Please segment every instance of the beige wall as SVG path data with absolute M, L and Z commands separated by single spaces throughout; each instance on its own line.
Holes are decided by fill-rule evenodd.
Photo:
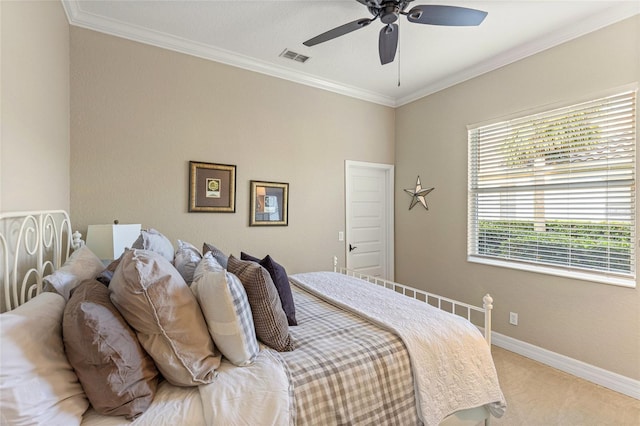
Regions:
M 422 99 L 397 109 L 396 121 L 396 277 L 399 281 L 472 302 L 478 302 L 484 293 L 490 292 L 495 300 L 494 323 L 497 332 L 635 379 L 640 378 L 640 290 L 618 287 L 470 263 L 466 262 L 467 170 L 467 151 L 466 126 L 547 104 L 581 98 L 593 93 L 638 81 L 640 77 L 640 15 Z M 418 208 L 408 211 L 409 197 L 401 190 L 412 186 L 419 174 L 423 185 L 436 188 L 427 198 L 430 208 L 428 212 Z M 515 327 L 508 324 L 509 311 L 519 313 L 519 325 Z
M 384 163 L 394 163 L 394 109 L 380 106 L 240 69 L 74 27 L 71 31 L 71 217 L 77 228 L 84 230 L 88 224 L 110 223 L 116 218 L 122 223 L 138 223 L 158 229 L 174 241 L 179 238 L 200 246 L 205 240 L 236 256 L 243 250 L 258 256 L 270 254 L 291 272 L 331 269 L 333 254 L 344 260 L 344 243 L 338 241 L 338 231 L 344 230 L 344 161 L 348 159 Z M 189 160 L 237 165 L 237 213 L 187 213 Z M 289 227 L 249 227 L 249 183 L 251 179 L 290 183 Z
M 14 2 L 0 1 L 1 27 L 1 91 L 0 182 L 0 211 L 36 210 L 41 209 L 69 209 L 70 198 L 69 155 L 69 26 L 61 3 L 52 1 Z
M 466 125 L 629 83 L 639 79 L 639 17 L 571 42 L 397 109 L 398 111 L 292 83 L 77 28 L 71 28 L 69 52 L 69 28 L 59 2 L 0 2 L 2 49 L 1 102 L 0 211 L 57 208 L 70 210 L 75 225 L 83 231 L 89 223 L 137 222 L 160 229 L 172 239 L 181 238 L 198 244 L 206 240 L 235 255 L 242 249 L 259 256 L 269 252 L 294 272 L 328 268 L 334 253 L 343 261 L 343 245 L 337 241 L 337 231 L 344 229 L 343 182 L 344 159 L 389 163 L 396 162 L 396 277 L 399 281 L 476 303 L 486 291 L 496 297 L 495 328 L 498 332 L 639 380 L 640 376 L 640 293 L 635 290 L 466 263 Z M 238 168 L 237 212 L 233 214 L 187 213 L 188 160 L 236 164 Z M 290 226 L 252 229 L 248 226 L 249 179 L 290 182 Z M 428 196 L 430 211 L 408 210 L 409 198 L 401 189 L 413 187 L 416 175 L 436 190 Z M 508 326 L 508 311 L 519 312 L 520 326 Z M 71 110 L 71 166 L 69 160 L 69 110 Z M 69 54 L 71 58 L 71 87 L 69 83 Z

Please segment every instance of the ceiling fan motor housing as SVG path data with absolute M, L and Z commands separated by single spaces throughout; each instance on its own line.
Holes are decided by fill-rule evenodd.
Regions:
M 370 1 L 368 8 L 370 12 L 375 16 L 379 16 L 382 23 L 387 24 L 391 24 L 397 21 L 402 10 L 404 10 L 409 2 L 407 1 L 385 1 L 381 2 L 375 1 Z
M 399 10 L 397 6 L 393 5 L 387 5 L 382 11 L 380 17 L 381 21 L 385 24 L 390 24 L 395 22 L 398 18 L 398 14 Z

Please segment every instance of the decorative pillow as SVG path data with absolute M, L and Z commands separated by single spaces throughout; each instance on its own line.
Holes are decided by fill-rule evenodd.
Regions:
M 295 307 L 289 281 L 285 268 L 276 262 L 268 255 L 261 260 L 245 253 L 241 251 L 241 259 L 250 261 L 257 262 L 268 271 L 277 289 L 282 307 L 287 317 L 289 327 L 297 325 L 297 321 L 295 317 Z
M 210 244 L 206 243 L 204 243 L 203 248 L 203 254 L 209 252 L 211 252 L 213 256 L 224 269 L 227 269 L 228 263 L 228 258 L 224 253 L 214 246 Z
M 202 259 L 202 255 L 198 249 L 189 243 L 178 240 L 178 248 L 175 254 L 174 265 L 185 281 L 188 285 L 192 284 L 194 271 Z
M 63 341 L 68 360 L 73 367 L 92 406 L 99 414 L 123 416 L 130 420 L 136 418 L 148 408 L 154 398 L 158 381 L 158 372 L 152 360 L 141 346 L 132 330 L 110 300 L 108 287 L 95 280 L 86 280 L 75 289 L 64 309 L 63 326 Z
M 0 315 L 0 339 L 1 343 L 0 358 L 0 423 L 10 425 L 24 424 L 79 425 L 89 404 L 77 377 L 68 361 L 64 350 L 62 336 L 62 320 L 65 303 L 64 298 L 55 293 L 43 293 L 13 310 Z
M 174 256 L 174 248 L 170 240 L 160 232 L 152 228 L 146 230 L 142 230 L 137 240 L 133 243 L 132 248 L 137 249 L 149 250 L 160 254 L 170 262 L 173 262 Z
M 190 386 L 211 383 L 215 377 L 215 370 L 220 365 L 221 357 L 214 346 L 198 303 L 188 286 L 173 265 L 162 256 L 152 251 L 142 250 L 128 250 L 124 255 L 110 283 L 111 299 L 124 318 L 136 332 L 139 342 L 155 361 L 157 367 L 165 378 L 171 383 L 178 386 Z
M 287 319 L 281 305 L 275 286 L 267 270 L 255 262 L 239 260 L 231 255 L 228 260 L 228 271 L 238 277 L 244 286 L 250 304 L 257 337 L 265 344 L 278 351 L 289 351 L 294 348 L 289 333 Z
M 243 285 L 236 276 L 226 271 L 213 256 L 211 252 L 207 252 L 196 269 L 191 289 L 199 303 L 208 326 L 209 332 L 217 347 L 224 356 L 235 365 L 242 366 L 251 364 L 259 352 L 251 309 Z
M 43 281 L 46 290 L 52 288 L 58 293 L 64 297 L 66 302 L 70 296 L 70 291 L 86 279 L 95 279 L 105 268 L 101 260 L 85 245 L 74 251 L 61 268 L 57 270 L 50 275 L 44 277 Z
M 122 258 L 121 254 L 120 257 L 112 261 L 96 278 L 96 280 L 105 285 L 108 286 L 113 276 L 113 274 L 117 268 Z

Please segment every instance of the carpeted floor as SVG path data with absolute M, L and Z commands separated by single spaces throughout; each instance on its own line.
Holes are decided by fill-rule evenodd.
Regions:
M 492 350 L 501 386 L 508 404 L 506 415 L 499 419 L 491 418 L 491 425 L 522 426 L 598 426 L 603 425 L 628 426 L 640 426 L 640 401 L 560 371 L 493 345 Z

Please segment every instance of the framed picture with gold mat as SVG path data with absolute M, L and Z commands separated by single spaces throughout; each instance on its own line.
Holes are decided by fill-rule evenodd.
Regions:
M 189 188 L 189 201 L 188 212 L 235 212 L 236 176 L 236 166 L 232 165 L 208 163 L 190 161 Z
M 288 200 L 289 184 L 287 183 L 256 181 L 252 179 L 250 192 L 251 196 L 250 205 L 250 226 L 288 226 Z

